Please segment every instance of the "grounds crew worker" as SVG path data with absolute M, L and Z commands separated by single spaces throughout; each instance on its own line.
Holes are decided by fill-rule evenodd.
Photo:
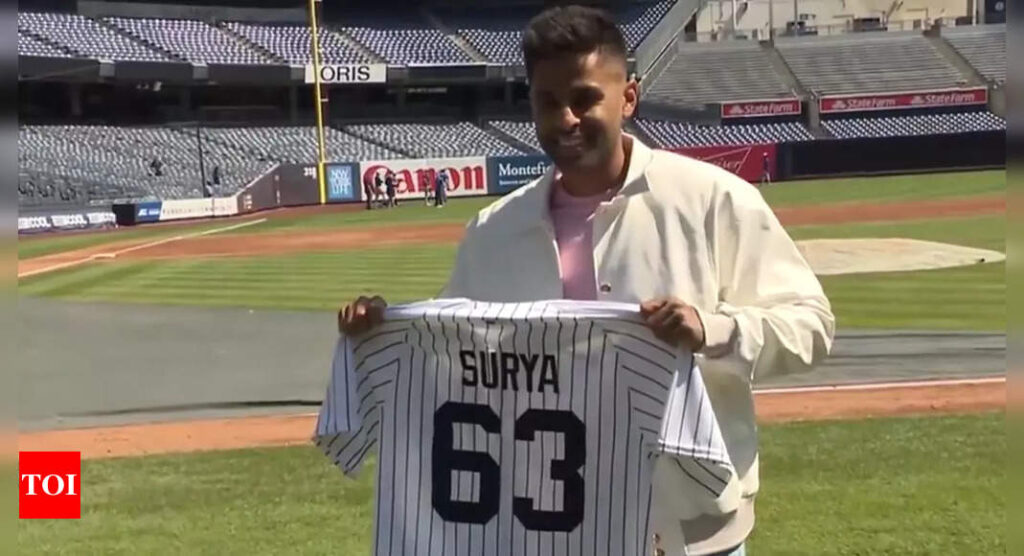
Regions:
M 637 84 L 627 77 L 626 46 L 613 18 L 600 10 L 575 6 L 549 9 L 532 20 L 523 35 L 523 51 L 529 81 L 532 113 L 540 145 L 555 164 L 540 178 L 482 209 L 468 225 L 451 276 L 440 297 L 462 297 L 491 302 L 522 302 L 559 298 L 635 303 L 656 336 L 694 351 L 742 488 L 734 507 L 715 515 L 696 513 L 658 481 L 668 482 L 665 465 L 656 471 L 652 526 L 666 555 L 682 555 L 684 543 L 690 554 L 744 554 L 746 540 L 754 525 L 754 502 L 758 487 L 758 442 L 751 385 L 754 378 L 809 370 L 830 352 L 834 333 L 834 317 L 818 280 L 755 186 L 716 166 L 650 147 L 622 131 L 623 120 L 633 115 L 637 102 Z M 379 297 L 361 297 L 338 312 L 339 328 L 348 335 L 361 334 L 381 321 L 385 301 Z

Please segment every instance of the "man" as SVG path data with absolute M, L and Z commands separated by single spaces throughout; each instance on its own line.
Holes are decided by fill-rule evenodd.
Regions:
M 374 178 L 374 202 L 382 206 L 383 206 L 383 192 L 382 187 L 383 183 L 383 179 L 380 172 L 377 172 Z
M 435 206 L 442 207 L 446 204 L 448 183 L 449 183 L 449 177 L 446 169 L 441 169 L 437 175 L 435 182 Z
M 690 554 L 741 554 L 754 522 L 754 499 L 758 489 L 757 437 L 751 388 L 752 380 L 776 373 L 808 371 L 830 351 L 835 321 L 820 284 L 755 187 L 721 168 L 683 156 L 651 149 L 622 130 L 623 120 L 634 115 L 638 92 L 636 83 L 627 77 L 625 42 L 611 17 L 601 10 L 572 6 L 547 10 L 532 20 L 522 36 L 533 118 L 540 143 L 555 164 L 542 177 L 486 207 L 468 224 L 451 277 L 440 297 L 463 297 L 484 301 L 520 302 L 556 298 L 633 302 L 657 336 L 695 352 L 730 455 L 740 477 L 743 497 L 738 510 L 723 515 L 693 515 L 671 491 L 672 466 L 661 466 L 654 479 L 657 499 L 651 525 L 667 555 Z M 361 334 L 381 321 L 385 300 L 362 297 L 339 311 L 339 328 L 348 335 Z
M 396 206 L 396 190 L 397 186 L 395 172 L 388 170 L 385 177 L 385 185 L 387 198 L 386 201 L 386 206 L 391 207 Z
M 759 188 L 766 184 L 771 185 L 770 164 L 769 157 L 767 153 L 763 153 L 762 158 L 762 174 L 760 179 Z

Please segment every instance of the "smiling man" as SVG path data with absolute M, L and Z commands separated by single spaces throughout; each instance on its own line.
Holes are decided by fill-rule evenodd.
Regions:
M 656 336 L 696 353 L 708 393 L 741 485 L 742 496 L 737 506 L 718 513 L 693 512 L 673 489 L 672 469 L 662 467 L 655 476 L 656 501 L 652 523 L 666 554 L 741 554 L 754 524 L 754 499 L 758 489 L 757 435 L 751 386 L 754 379 L 775 374 L 808 371 L 830 352 L 835 319 L 818 280 L 755 187 L 717 166 L 649 147 L 623 131 L 623 121 L 633 115 L 638 102 L 638 85 L 628 77 L 625 42 L 613 19 L 604 10 L 573 6 L 549 9 L 531 20 L 523 35 L 523 50 L 530 87 L 532 114 L 540 144 L 555 164 L 544 176 L 486 207 L 469 223 L 443 297 L 463 297 L 482 301 L 521 302 L 561 298 L 634 303 Z M 385 304 L 381 297 L 360 298 L 339 311 L 339 328 L 346 334 L 361 334 L 381 321 Z

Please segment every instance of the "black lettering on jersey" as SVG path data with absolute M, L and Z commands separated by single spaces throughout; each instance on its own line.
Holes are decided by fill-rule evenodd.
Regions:
M 549 385 L 553 386 L 554 393 L 559 394 L 558 377 L 558 373 L 554 355 L 544 354 L 542 362 L 542 366 L 538 388 L 538 392 L 545 393 L 545 385 Z
M 519 371 L 519 359 L 517 355 L 513 353 L 501 353 L 502 375 L 502 382 L 501 386 L 502 390 L 507 390 L 511 387 L 512 391 L 518 391 L 518 382 L 517 375 Z
M 476 364 L 473 351 L 463 350 L 459 352 L 460 359 L 463 369 L 462 385 L 467 386 L 477 386 L 479 378 L 478 377 L 478 370 Z
M 498 356 L 498 352 L 489 352 L 489 365 L 488 362 L 488 358 L 482 358 L 483 362 L 481 372 L 481 379 L 483 387 L 493 389 L 498 386 L 499 379 Z
M 527 392 L 533 392 L 533 374 L 540 356 L 535 354 L 529 357 L 524 354 L 519 355 L 526 373 L 526 383 Z
M 521 369 L 525 371 L 525 391 L 530 393 L 537 392 L 544 393 L 549 386 L 555 394 L 559 393 L 557 362 L 554 355 L 505 353 L 493 351 L 478 351 L 463 350 L 458 353 L 462 368 L 462 382 L 463 386 L 520 391 L 519 374 Z

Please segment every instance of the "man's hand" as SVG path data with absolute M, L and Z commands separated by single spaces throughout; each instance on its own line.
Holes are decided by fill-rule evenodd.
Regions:
M 674 297 L 654 299 L 641 303 L 641 313 L 648 325 L 659 339 L 676 346 L 682 346 L 696 352 L 704 347 L 705 339 L 705 333 L 703 325 L 697 312 L 693 307 Z
M 368 298 L 361 295 L 358 299 L 341 309 L 338 314 L 338 327 L 340 332 L 348 336 L 353 336 L 365 333 L 382 322 L 384 311 L 387 305 L 384 299 L 379 296 Z

